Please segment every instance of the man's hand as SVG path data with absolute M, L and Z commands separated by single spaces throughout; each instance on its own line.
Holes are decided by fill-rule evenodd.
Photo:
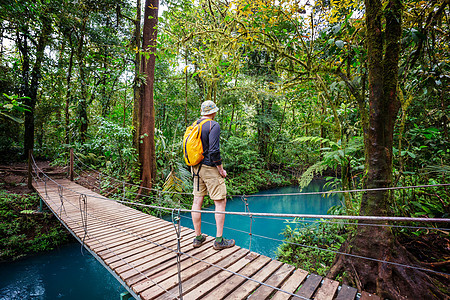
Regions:
M 224 170 L 222 165 L 218 165 L 216 166 L 218 170 L 220 175 L 224 178 L 228 175 L 227 174 L 226 170 Z

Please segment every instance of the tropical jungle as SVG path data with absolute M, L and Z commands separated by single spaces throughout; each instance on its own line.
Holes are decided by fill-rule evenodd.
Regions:
M 209 99 L 220 107 L 216 119 L 221 128 L 220 147 L 229 195 L 248 195 L 265 189 L 290 185 L 307 186 L 315 177 L 326 179 L 328 188 L 337 191 L 363 191 L 342 193 L 342 205 L 331 208 L 329 214 L 351 216 L 376 216 L 445 219 L 449 222 L 414 222 L 390 223 L 373 221 L 377 226 L 358 226 L 358 221 L 326 223 L 314 226 L 287 225 L 283 233 L 285 243 L 278 250 L 277 259 L 388 299 L 450 299 L 450 191 L 449 105 L 450 101 L 450 0 L 195 0 L 42 0 L 32 1 L 0 0 L 0 263 L 57 247 L 72 239 L 49 210 L 38 214 L 39 196 L 27 188 L 27 161 L 31 153 L 41 167 L 65 177 L 71 150 L 82 163 L 76 175 L 107 197 L 121 197 L 121 181 L 138 185 L 125 191 L 135 201 L 151 205 L 161 199 L 153 190 L 177 192 L 163 195 L 166 206 L 175 207 L 181 203 L 191 204 L 193 199 L 182 194 L 192 192 L 192 177 L 183 159 L 182 138 L 187 127 L 200 117 L 200 104 Z M 96 173 L 108 174 L 98 187 Z M 370 261 L 353 259 L 353 255 L 371 257 Z M 158 214 L 153 209 L 141 208 L 145 213 Z M 302 247 L 297 244 L 313 245 L 319 248 Z M 402 265 L 414 265 L 420 268 L 406 268 Z M 334 250 L 325 253 L 317 248 Z M 399 264 L 384 264 L 392 260 Z

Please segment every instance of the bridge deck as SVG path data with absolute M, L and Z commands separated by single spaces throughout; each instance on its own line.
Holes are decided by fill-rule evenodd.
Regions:
M 57 183 L 48 181 L 46 185 L 42 182 L 32 184 L 52 211 L 66 227 L 80 242 L 84 242 L 86 247 L 122 284 L 134 297 L 142 299 L 172 299 L 179 296 L 177 257 L 177 243 L 176 232 L 173 224 L 110 200 L 66 179 L 57 179 Z M 192 229 L 181 227 L 181 251 L 186 254 L 181 255 L 180 261 L 183 297 L 185 299 L 266 299 L 331 299 L 347 300 L 356 298 L 356 289 L 346 286 L 339 287 L 338 282 L 313 274 L 309 274 L 305 271 L 236 246 L 225 250 L 217 251 L 212 248 L 212 237 L 208 237 L 207 242 L 198 248 L 193 248 L 192 241 L 195 235 Z M 299 298 L 258 283 L 262 282 L 300 296 Z M 363 293 L 360 299 L 380 299 L 376 296 Z M 224 270 L 226 269 L 251 278 L 259 282 L 247 279 Z M 86 195 L 85 203 L 80 195 Z

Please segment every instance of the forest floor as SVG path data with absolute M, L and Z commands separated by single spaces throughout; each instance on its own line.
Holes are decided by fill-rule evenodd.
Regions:
M 14 163 L 4 163 L 0 164 L 0 216 L 2 220 L 0 227 L 0 263 L 20 259 L 33 254 L 54 249 L 65 243 L 73 241 L 71 236 L 53 214 L 44 208 L 43 213 L 38 212 L 40 202 L 39 197 L 34 191 L 29 189 L 27 185 L 28 179 L 28 164 L 24 162 L 16 162 Z M 64 167 L 52 167 L 48 161 L 38 161 L 37 164 L 39 168 L 52 175 L 59 178 L 64 177 L 67 172 Z
M 28 164 L 25 162 L 16 162 L 12 163 L 0 164 L 0 181 L 1 187 L 11 193 L 19 194 L 20 195 L 27 194 L 31 192 L 27 186 L 28 172 Z M 67 172 L 67 167 L 51 166 L 49 161 L 37 161 L 36 163 L 39 168 L 47 173 L 49 173 L 56 177 L 63 177 Z

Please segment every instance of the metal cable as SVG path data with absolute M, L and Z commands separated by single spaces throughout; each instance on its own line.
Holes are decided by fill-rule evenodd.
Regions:
M 252 213 L 252 217 L 268 217 L 296 218 L 329 219 L 360 220 L 373 221 L 382 221 L 405 222 L 410 222 L 449 223 L 450 219 L 440 218 L 423 218 L 401 217 L 372 216 L 362 216 L 340 215 L 322 215 L 300 214 L 292 214 L 270 213 Z M 92 197 L 105 200 L 113 201 L 121 203 L 169 211 L 174 209 L 170 208 L 153 205 L 132 202 L 132 200 L 126 201 L 116 200 L 105 197 L 102 197 L 94 195 L 89 195 Z M 242 212 L 230 212 L 228 211 L 220 212 L 204 210 L 181 209 L 182 212 L 216 213 L 233 215 L 250 216 L 250 213 Z M 64 188 L 75 193 L 80 193 L 69 188 Z M 58 183 L 44 174 L 51 181 L 58 185 Z
M 385 227 L 401 228 L 412 229 L 434 230 L 449 231 L 450 231 L 450 228 L 431 227 L 415 226 L 400 225 L 384 224 L 379 224 L 359 223 L 341 222 L 343 221 L 338 222 L 322 220 L 306 220 L 295 218 L 294 217 L 292 222 L 290 222 L 286 219 L 277 218 L 271 217 L 253 217 L 256 219 L 274 220 L 281 221 L 289 223 L 301 223 L 299 222 L 306 223 L 317 223 L 330 224 L 347 225 L 362 226 Z
M 175 297 L 173 298 L 177 298 L 176 295 L 175 295 L 156 282 L 140 271 L 136 269 L 133 265 L 126 261 L 126 260 L 116 253 L 97 238 L 94 236 L 91 237 L 88 232 L 88 234 L 89 238 L 93 238 L 94 239 L 99 243 L 108 251 L 118 258 L 133 270 L 135 271 L 151 282 L 155 285 L 162 289 L 167 293 Z M 67 217 L 73 222 L 79 225 L 79 223 L 71 218 L 69 214 Z M 70 201 L 69 202 L 70 204 L 74 206 Z
M 180 244 L 181 236 L 180 213 L 178 209 L 175 217 L 174 214 L 175 210 L 173 211 L 172 212 L 172 220 L 175 230 L 177 237 L 177 254 L 176 258 L 177 260 L 178 278 L 179 296 L 181 300 L 183 299 L 182 295 L 183 295 L 182 289 L 181 268 L 181 248 Z M 174 224 L 176 223 L 177 225 Z
M 352 254 L 336 251 L 331 250 L 318 247 L 301 244 L 269 237 L 256 234 L 251 234 L 254 236 L 260 238 L 272 240 L 281 243 L 287 243 L 292 245 L 296 245 L 309 248 L 331 252 L 337 254 L 353 257 L 370 260 L 384 263 L 391 264 L 404 267 L 416 269 L 423 271 L 427 271 L 446 276 L 450 276 L 450 274 L 445 273 L 419 267 L 405 265 L 393 262 L 385 261 L 367 257 L 364 257 Z M 228 229 L 247 234 L 251 233 L 246 231 L 224 226 L 224 228 Z M 216 224 L 206 221 L 201 222 L 210 225 L 214 225 Z M 192 219 L 182 215 L 181 217 Z
M 291 244 L 314 249 L 319 250 L 321 250 L 333 253 L 356 258 L 369 260 L 393 265 L 397 266 L 402 267 L 420 270 L 421 271 L 434 273 L 438 275 L 441 275 L 446 277 L 450 277 L 449 273 L 440 272 L 415 266 L 411 266 L 398 263 L 381 260 L 373 258 L 365 257 L 353 254 L 346 253 L 318 247 L 285 241 L 277 239 L 254 234 L 257 237 L 268 239 L 281 242 L 285 242 Z
M 449 276 L 450 274 L 439 272 L 418 267 L 404 265 L 392 262 L 384 261 L 372 258 L 364 257 L 356 255 L 334 251 L 317 247 L 299 244 L 294 243 L 294 244 L 306 247 L 332 252 L 336 254 L 347 255 L 347 256 L 370 260 L 404 267 L 417 269 L 422 271 L 426 271 L 446 276 Z M 435 219 L 413 218 L 384 217 L 380 217 L 360 216 L 355 218 L 354 216 L 334 216 L 331 218 L 342 219 L 347 219 L 350 217 L 354 218 L 352 219 L 377 220 L 409 221 L 412 220 L 428 221 L 433 220 L 434 222 L 443 220 L 446 222 L 450 221 L 447 219 Z M 305 217 L 311 217 L 311 215 L 304 215 L 282 214 L 252 213 L 254 214 L 246 213 L 225 212 L 205 211 L 179 209 L 179 211 L 188 212 L 213 213 L 224 213 L 242 215 L 275 216 L 283 216 L 296 217 L 300 216 Z M 135 205 L 139 205 L 149 207 L 156 207 L 154 206 L 137 203 L 115 200 L 117 202 L 123 202 Z M 283 242 L 283 241 L 276 239 L 258 235 L 254 235 L 259 237 L 278 241 Z M 157 207 L 157 208 L 174 211 L 170 209 L 162 207 Z M 319 215 L 314 215 L 313 218 L 324 217 Z M 329 214 L 324 216 L 329 218 L 330 218 Z M 175 250 L 169 249 L 171 251 Z
M 81 194 L 79 197 L 79 202 L 82 225 L 84 230 L 84 235 L 82 239 L 82 243 L 81 252 L 84 256 L 83 252 L 84 244 L 84 243 L 87 232 L 87 197 L 85 194 Z
M 182 252 L 182 254 L 183 254 L 198 261 L 205 263 L 211 266 L 219 269 L 223 271 L 228 272 L 232 274 L 257 283 L 259 284 L 270 288 L 287 294 L 293 297 L 294 297 L 306 300 L 310 300 L 310 298 L 306 298 L 302 296 L 294 294 L 290 292 L 283 290 L 279 288 L 260 281 L 252 278 L 233 271 L 227 269 L 218 265 L 209 262 L 186 253 Z
M 412 186 L 396 187 L 375 188 L 361 189 L 346 190 L 336 191 L 314 192 L 298 193 L 291 193 L 271 194 L 245 195 L 244 194 L 240 195 L 229 195 L 232 197 L 240 197 L 244 196 L 249 197 L 265 197 L 288 196 L 293 196 L 316 195 L 323 195 L 341 193 L 357 193 L 361 192 L 382 191 L 394 190 L 407 189 L 424 188 L 435 187 L 439 187 L 450 186 L 450 182 L 446 184 L 419 185 Z M 183 193 L 177 192 L 161 191 L 163 193 L 170 193 L 184 195 L 191 195 L 191 193 Z M 155 191 L 159 191 L 159 190 L 144 187 L 129 183 L 125 183 L 132 186 L 141 187 L 148 190 Z M 87 166 L 74 154 L 74 155 L 83 165 L 92 170 L 100 174 L 101 172 L 92 169 L 91 167 Z M 108 175 L 105 175 L 106 177 L 111 178 L 117 181 L 121 181 L 115 178 Z

